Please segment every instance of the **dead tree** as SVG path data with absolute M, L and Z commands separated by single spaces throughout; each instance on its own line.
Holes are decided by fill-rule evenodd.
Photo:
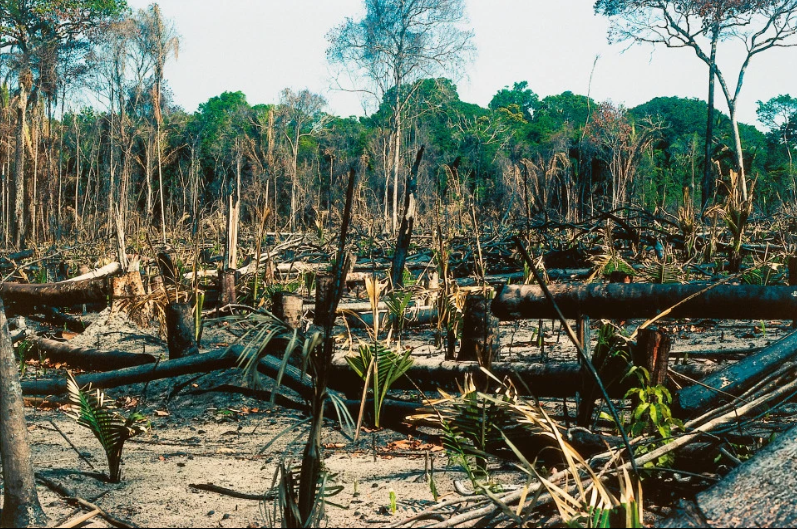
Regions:
M 417 177 L 419 166 L 423 156 L 425 148 L 422 145 L 416 156 L 406 188 L 404 207 L 404 211 L 396 244 L 391 270 L 391 280 L 393 289 L 399 289 L 403 287 L 403 272 L 408 252 L 414 224 L 417 207 L 416 201 L 417 181 Z
M 0 518 L 0 527 L 25 527 L 46 525 L 47 519 L 40 505 L 36 489 L 27 427 L 25 422 L 24 407 L 16 359 L 10 338 L 3 304 L 0 298 L 0 454 L 4 487 L 3 509 Z
M 745 285 L 718 285 L 707 289 L 711 285 L 704 283 L 678 284 L 656 284 L 613 283 L 609 284 L 574 285 L 553 285 L 548 288 L 565 317 L 574 318 L 584 315 L 594 318 L 606 318 L 621 319 L 653 317 L 691 296 L 695 296 L 672 310 L 668 317 L 676 318 L 693 317 L 721 319 L 790 319 L 797 311 L 797 287 Z M 492 304 L 492 312 L 502 320 L 542 318 L 556 318 L 556 312 L 547 300 L 541 287 L 534 285 L 505 285 L 498 292 Z

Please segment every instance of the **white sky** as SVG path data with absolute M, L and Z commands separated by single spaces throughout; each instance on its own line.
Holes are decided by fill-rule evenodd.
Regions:
M 586 95 L 595 56 L 599 55 L 590 94 L 597 101 L 609 100 L 632 107 L 658 96 L 707 97 L 707 68 L 691 50 L 644 46 L 608 45 L 606 35 L 608 21 L 593 14 L 593 0 L 466 0 L 478 55 L 456 81 L 461 100 L 486 106 L 498 90 L 517 81 L 527 80 L 531 89 L 542 97 L 569 90 Z M 178 104 L 191 113 L 199 104 L 225 91 L 243 91 L 250 104 L 276 103 L 283 88 L 308 89 L 324 95 L 329 102 L 328 111 L 339 116 L 363 115 L 359 95 L 334 90 L 325 56 L 327 32 L 346 18 L 362 12 L 362 0 L 159 0 L 162 13 L 173 21 L 181 37 L 179 58 L 166 65 L 166 76 Z M 787 93 L 797 95 L 797 49 L 773 49 L 756 56 L 747 71 L 739 103 L 739 121 L 756 125 L 756 101 Z M 720 45 L 720 63 L 733 89 L 739 61 L 722 61 L 728 42 Z M 127 0 L 132 9 L 145 8 L 151 0 Z M 717 107 L 728 113 L 718 85 Z

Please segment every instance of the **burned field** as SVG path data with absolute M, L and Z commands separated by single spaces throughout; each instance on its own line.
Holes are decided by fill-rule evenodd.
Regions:
M 49 519 L 73 520 L 87 512 L 95 525 L 268 525 L 281 510 L 300 507 L 302 469 L 315 457 L 319 479 L 312 512 L 334 524 L 412 526 L 556 524 L 600 509 L 607 517 L 632 516 L 647 524 L 703 523 L 761 516 L 754 505 L 772 503 L 771 523 L 793 518 L 794 507 L 788 495 L 788 450 L 793 443 L 796 337 L 792 332 L 797 300 L 789 232 L 759 225 L 734 264 L 723 249 L 723 233 L 696 234 L 690 247 L 671 225 L 649 217 L 621 225 L 605 217 L 582 225 L 543 225 L 517 238 L 475 229 L 471 236 L 407 236 L 401 277 L 391 273 L 402 250 L 388 237 L 265 234 L 260 245 L 247 233 L 240 244 L 244 262 L 225 273 L 216 269 L 212 246 L 184 245 L 125 254 L 126 265 L 86 247 L 4 255 L 1 294 L 8 316 L 40 495 Z M 87 415 L 101 410 L 120 421 L 124 448 L 115 464 Z M 742 493 L 759 474 L 757 464 L 773 479 Z M 64 278 L 89 263 L 97 266 L 80 277 Z

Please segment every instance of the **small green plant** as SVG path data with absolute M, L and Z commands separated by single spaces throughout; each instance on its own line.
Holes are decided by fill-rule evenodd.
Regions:
M 662 385 L 649 386 L 649 373 L 643 368 L 635 368 L 635 372 L 642 376 L 644 380 L 638 387 L 630 388 L 626 393 L 625 398 L 634 398 L 636 403 L 631 415 L 631 421 L 629 427 L 629 434 L 636 436 L 641 435 L 644 431 L 654 430 L 664 439 L 670 439 L 673 427 L 683 427 L 681 421 L 672 416 L 671 409 L 672 397 L 669 391 Z
M 91 430 L 100 442 L 106 454 L 109 467 L 109 478 L 111 482 L 118 484 L 121 480 L 121 463 L 123 446 L 126 440 L 148 431 L 150 424 L 144 415 L 136 412 L 126 417 L 115 411 L 112 403 L 101 390 L 97 389 L 92 395 L 80 389 L 70 372 L 67 386 L 70 400 L 78 407 L 77 411 L 68 412 L 69 416 L 76 420 L 78 424 Z
M 48 282 L 48 278 L 47 269 L 45 266 L 41 266 L 36 273 L 35 282 L 39 284 L 43 284 Z
M 372 382 L 374 397 L 374 418 L 375 426 L 379 428 L 380 422 L 381 408 L 391 386 L 397 380 L 412 366 L 411 350 L 407 350 L 403 355 L 378 342 L 370 344 L 361 344 L 358 349 L 360 355 L 346 357 L 346 361 L 353 370 L 365 381 L 367 386 L 369 378 Z M 368 390 L 366 386 L 364 392 Z
M 389 492 L 390 507 L 390 511 L 392 515 L 395 515 L 397 511 L 397 500 L 395 491 L 391 490 Z
M 385 301 L 389 312 L 389 321 L 390 327 L 394 332 L 400 343 L 400 339 L 406 322 L 406 310 L 412 298 L 412 291 L 394 291 L 390 293 Z
M 26 359 L 28 351 L 30 350 L 33 344 L 28 340 L 23 340 L 17 345 L 16 352 L 17 358 L 20 364 L 20 376 L 24 376 L 27 368 Z
M 341 507 L 327 499 L 343 491 L 343 486 L 334 484 L 335 475 L 323 470 L 316 486 L 316 494 L 309 515 L 306 519 L 302 519 L 299 507 L 300 467 L 291 466 L 291 462 L 279 461 L 271 488 L 266 494 L 260 506 L 261 513 L 266 523 L 265 527 L 299 527 L 303 528 L 320 527 L 325 517 L 326 504 Z

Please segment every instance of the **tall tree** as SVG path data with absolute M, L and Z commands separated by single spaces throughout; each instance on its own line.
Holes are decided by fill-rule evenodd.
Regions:
M 365 0 L 365 15 L 359 20 L 348 18 L 327 35 L 330 46 L 327 51 L 327 60 L 369 84 L 365 85 L 357 83 L 358 79 L 349 79 L 359 86 L 358 90 L 371 95 L 381 101 L 389 94 L 392 113 L 390 144 L 390 161 L 393 180 L 392 229 L 397 230 L 399 181 L 404 113 L 412 93 L 411 84 L 424 77 L 435 77 L 441 73 L 456 74 L 463 63 L 474 50 L 472 43 L 473 32 L 462 28 L 466 18 L 464 0 Z
M 163 18 L 159 7 L 156 3 L 151 5 L 146 13 L 142 14 L 140 32 L 144 49 L 149 55 L 152 64 L 153 76 L 152 94 L 153 106 L 153 116 L 155 123 L 155 136 L 160 206 L 160 216 L 163 244 L 166 244 L 166 237 L 165 198 L 163 190 L 161 132 L 162 116 L 162 87 L 166 62 L 172 57 L 177 58 L 179 47 L 179 39 L 172 22 Z
M 785 145 L 789 163 L 789 175 L 792 179 L 793 191 L 797 196 L 797 182 L 795 182 L 792 150 L 797 139 L 797 99 L 787 95 L 779 95 L 765 102 L 758 101 L 757 113 L 759 121 L 769 129 L 773 137 L 777 138 L 777 142 Z
M 622 41 L 629 40 L 642 43 L 661 44 L 671 48 L 690 48 L 709 68 L 709 99 L 712 98 L 714 78 L 718 81 L 727 104 L 732 125 L 737 169 L 740 175 L 742 196 L 747 200 L 747 186 L 744 173 L 744 161 L 737 117 L 738 101 L 747 69 L 753 57 L 771 48 L 797 45 L 794 36 L 797 32 L 797 0 L 596 0 L 595 11 L 611 19 L 610 40 Z M 745 51 L 743 60 L 736 73 L 736 87 L 731 87 L 723 70 L 717 65 L 718 44 L 731 38 L 743 42 Z M 704 182 L 703 193 L 704 205 L 707 201 L 707 192 L 713 189 L 713 179 Z M 712 110 L 710 101 L 709 116 L 709 130 Z
M 26 114 L 30 102 L 36 100 L 40 91 L 47 91 L 52 85 L 52 61 L 39 59 L 53 57 L 52 51 L 63 43 L 73 47 L 87 42 L 93 30 L 122 13 L 126 7 L 126 0 L 7 0 L 0 3 L 0 48 L 12 51 L 18 82 L 18 90 L 16 102 L 16 147 L 14 187 L 14 244 L 19 247 L 25 241 L 25 152 L 27 131 Z
M 298 175 L 298 161 L 301 138 L 317 133 L 325 120 L 320 114 L 327 101 L 321 96 L 313 93 L 306 89 L 302 90 L 297 93 L 288 88 L 282 91 L 280 99 L 280 112 L 284 127 L 284 133 L 290 148 L 290 174 L 291 182 L 290 205 L 290 230 L 294 232 L 296 219 Z

